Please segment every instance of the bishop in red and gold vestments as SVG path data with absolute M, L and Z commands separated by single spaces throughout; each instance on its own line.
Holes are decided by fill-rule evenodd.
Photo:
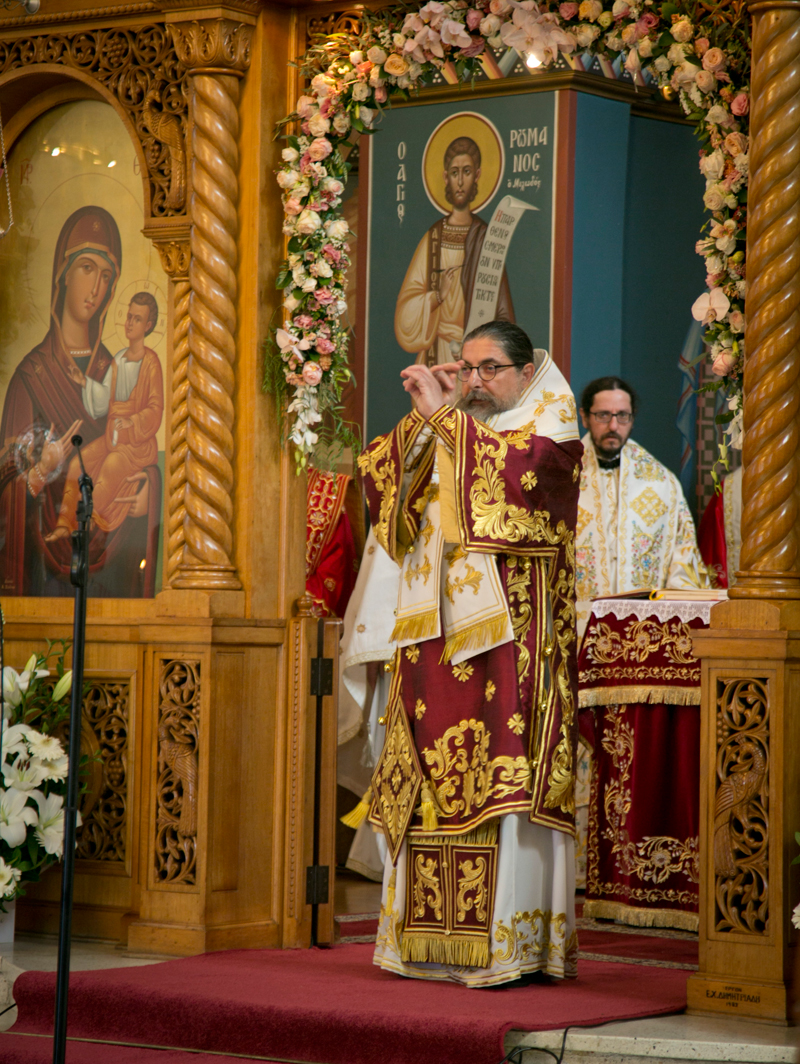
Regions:
M 574 546 L 581 454 L 574 399 L 559 369 L 515 324 L 494 321 L 473 331 L 464 343 L 461 362 L 440 367 L 411 366 L 401 374 L 416 407 L 392 432 L 372 442 L 360 459 L 372 524 L 359 580 L 345 619 L 341 666 L 350 694 L 344 713 L 366 704 L 365 663 L 382 659 L 389 683 L 383 716 L 385 735 L 366 800 L 370 822 L 383 832 L 388 852 L 375 963 L 404 975 L 489 987 L 537 970 L 561 977 L 575 975 L 577 948 L 574 926 L 574 796 L 576 725 Z M 454 409 L 457 375 L 463 395 Z

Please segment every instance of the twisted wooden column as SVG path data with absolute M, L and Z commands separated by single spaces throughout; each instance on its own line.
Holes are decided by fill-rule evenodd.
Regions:
M 177 281 L 174 286 L 173 371 L 170 466 L 167 569 L 167 582 L 172 584 L 177 575 L 178 567 L 183 557 L 185 505 L 188 406 L 187 397 L 189 388 L 188 373 L 189 351 L 189 309 L 191 286 L 188 279 Z
M 174 417 L 185 436 L 183 470 L 174 449 L 171 482 L 170 549 L 180 553 L 171 582 L 173 587 L 218 590 L 241 588 L 233 560 L 233 489 L 235 360 L 238 173 L 239 82 L 249 62 L 251 27 L 222 18 L 172 25 L 178 55 L 192 73 L 191 250 L 189 277 L 185 421 L 182 396 L 175 392 Z
M 800 2 L 795 0 L 762 0 L 753 4 L 753 62 L 748 235 L 748 275 L 744 416 L 745 423 L 741 572 L 730 595 L 735 598 L 800 598 L 800 541 L 798 495 L 800 475 L 798 412 L 800 405 L 800 139 Z

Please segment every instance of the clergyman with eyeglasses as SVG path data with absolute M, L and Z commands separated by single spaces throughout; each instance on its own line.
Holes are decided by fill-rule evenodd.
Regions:
M 695 527 L 678 479 L 631 437 L 638 400 L 632 386 L 614 375 L 594 380 L 584 388 L 581 399 L 581 419 L 586 430 L 577 527 L 577 571 L 578 627 L 581 637 L 588 621 L 593 598 L 640 589 L 697 587 L 702 564 L 697 545 Z
M 400 374 L 415 407 L 392 432 L 373 440 L 359 459 L 372 523 L 357 584 L 346 613 L 340 660 L 347 699 L 367 710 L 367 662 L 380 662 L 376 693 L 382 715 L 376 768 L 360 808 L 382 830 L 387 852 L 375 964 L 401 975 L 478 987 L 498 985 L 538 971 L 560 979 L 577 975 L 574 906 L 574 799 L 577 689 L 573 549 L 581 455 L 575 403 L 568 384 L 545 350 L 533 350 L 529 337 L 515 324 L 496 320 L 474 329 L 464 342 L 460 360 L 439 366 L 411 365 Z M 508 950 L 509 935 L 526 948 Z

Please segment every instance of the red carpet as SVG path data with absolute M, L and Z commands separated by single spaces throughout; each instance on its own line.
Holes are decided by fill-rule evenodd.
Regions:
M 578 929 L 579 945 L 582 955 L 587 953 L 639 961 L 655 965 L 680 966 L 690 970 L 698 968 L 698 942 L 696 937 L 692 939 L 657 937 L 645 934 L 631 934 L 614 931 Z
M 171 1050 L 164 1050 L 82 1042 L 67 1042 L 66 1064 L 140 1064 L 260 1064 L 257 1058 L 248 1058 L 201 1054 Z M 52 1039 L 5 1033 L 0 1035 L 0 1061 L 4 1064 L 51 1064 L 53 1054 Z
M 680 1011 L 685 1007 L 686 971 L 581 960 L 578 980 L 508 989 L 467 990 L 458 986 L 406 979 L 381 971 L 372 964 L 372 945 L 347 945 L 328 950 L 263 951 L 249 950 L 215 953 L 143 967 L 76 973 L 70 979 L 70 1036 L 275 1058 L 324 1064 L 497 1064 L 503 1056 L 503 1037 L 509 1029 L 531 1030 L 594 1025 L 608 1021 Z M 18 978 L 13 991 L 20 1010 L 14 1032 L 52 1033 L 55 975 L 29 971 Z M 153 1060 L 174 1064 L 168 1055 Z M 88 1055 L 73 1060 L 90 1063 Z

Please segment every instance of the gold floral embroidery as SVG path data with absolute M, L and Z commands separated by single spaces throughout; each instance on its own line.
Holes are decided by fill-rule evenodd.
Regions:
M 527 757 L 498 756 L 490 762 L 488 755 L 490 735 L 483 722 L 470 718 L 448 729 L 443 736 L 434 742 L 434 749 L 426 748 L 422 751 L 430 771 L 431 780 L 434 784 L 441 815 L 451 816 L 461 811 L 466 818 L 475 810 L 480 810 L 490 797 L 503 799 L 517 792 L 530 792 L 532 784 L 530 763 Z M 466 747 L 468 737 L 473 741 L 471 755 Z
M 374 527 L 375 536 L 381 546 L 391 555 L 393 550 L 393 515 L 398 490 L 395 461 L 390 458 L 393 437 L 390 433 L 377 444 L 360 455 L 358 459 L 359 469 L 363 477 L 370 475 L 381 498 L 378 520 Z
M 414 910 L 417 918 L 424 917 L 426 905 L 433 910 L 438 921 L 442 919 L 443 907 L 443 899 L 439 876 L 435 874 L 438 870 L 438 862 L 431 858 L 425 858 L 423 854 L 418 854 L 415 861 L 414 868 L 416 874 L 414 884 Z
M 487 702 L 491 702 L 496 691 L 496 687 L 494 683 L 489 679 L 486 684 L 485 691 L 485 698 Z
M 372 788 L 376 798 L 380 818 L 393 860 L 397 857 L 405 833 L 413 814 L 422 779 L 419 763 L 409 727 L 408 718 L 400 700 L 398 681 L 394 679 L 390 702 L 392 713 L 381 756 L 372 778 Z
M 694 655 L 690 628 L 688 624 L 677 620 L 660 623 L 654 619 L 632 620 L 624 627 L 624 638 L 609 625 L 599 620 L 594 623 L 587 633 L 584 644 L 589 660 L 597 664 L 609 664 L 621 661 L 645 663 L 650 656 L 661 653 L 675 665 L 697 665 L 697 660 Z
M 573 470 L 572 478 L 574 484 L 578 479 L 581 472 L 581 464 L 577 463 Z
M 358 624 L 360 625 L 357 625 L 357 632 L 362 633 L 366 630 L 366 626 L 362 624 Z
M 456 901 L 456 921 L 463 923 L 468 912 L 474 907 L 477 919 L 482 922 L 486 921 L 487 915 L 487 902 L 489 895 L 487 881 L 488 862 L 482 857 L 478 857 L 474 863 L 470 860 L 465 860 L 458 865 L 461 875 L 458 880 L 458 885 Z M 473 893 L 475 898 L 466 898 L 467 893 Z
M 518 962 L 522 963 L 547 959 L 547 970 L 554 969 L 572 974 L 577 968 L 578 946 L 576 931 L 567 939 L 567 918 L 565 913 L 553 913 L 549 910 L 536 910 L 531 912 L 523 911 L 515 913 L 511 918 L 510 926 L 498 921 L 494 933 L 495 940 L 502 945 L 494 953 L 494 960 L 500 963 Z
M 517 653 L 517 661 L 518 679 L 520 684 L 526 679 L 530 668 L 530 653 L 526 644 L 533 618 L 530 590 L 530 575 L 531 563 L 529 559 L 520 559 L 509 556 L 506 583 L 512 627 Z
M 536 485 L 538 481 L 536 474 L 531 471 L 529 471 L 522 475 L 520 480 L 521 486 L 526 490 L 532 490 Z
M 637 513 L 648 526 L 655 522 L 667 512 L 668 507 L 651 487 L 647 487 L 629 506 Z
M 455 593 L 462 594 L 465 588 L 469 587 L 473 589 L 474 596 L 478 594 L 483 575 L 467 563 L 465 576 L 453 578 L 452 582 L 448 573 L 445 583 L 445 592 L 451 603 L 455 603 Z
M 510 730 L 517 736 L 521 735 L 525 727 L 524 720 L 521 714 L 518 712 L 508 719 L 507 724 Z
M 461 663 L 452 667 L 452 671 L 455 678 L 462 682 L 467 682 L 474 672 L 474 668 L 472 664 L 466 663 Z
M 415 664 L 418 660 L 420 655 L 420 650 L 418 644 L 411 644 L 405 648 L 405 653 L 408 660 Z
M 413 504 L 413 508 L 421 515 L 424 511 L 429 502 L 435 501 L 439 496 L 439 487 L 438 483 L 429 483 L 422 493 L 419 499 Z
M 427 708 L 425 704 L 421 699 L 417 699 L 415 707 L 415 715 L 417 719 L 422 719 L 425 713 Z
M 579 538 L 585 529 L 592 522 L 592 513 L 579 505 L 578 512 L 576 534 Z
M 460 545 L 456 545 L 449 551 L 445 552 L 444 556 L 447 561 L 449 566 L 452 566 L 458 559 L 466 558 L 467 554 Z
M 433 571 L 432 566 L 427 555 L 424 555 L 423 562 L 416 566 L 410 565 L 406 571 L 404 576 L 410 591 L 412 580 L 416 580 L 423 577 L 423 586 L 427 585 L 428 579 Z
M 624 875 L 633 875 L 645 882 L 660 884 L 675 874 L 684 873 L 694 883 L 699 883 L 699 841 L 697 837 L 691 837 L 683 841 L 667 836 L 648 836 L 638 843 L 632 842 L 625 825 L 631 806 L 631 792 L 628 786 L 634 759 L 634 731 L 625 720 L 626 706 L 618 706 L 607 709 L 605 730 L 601 741 L 604 750 L 611 755 L 616 776 L 606 785 L 603 802 L 607 825 L 602 836 L 612 844 L 611 850 L 618 870 Z
M 427 547 L 434 532 L 434 527 L 430 519 L 426 519 L 425 524 L 420 529 L 419 534 L 419 538 L 423 539 L 425 547 Z

